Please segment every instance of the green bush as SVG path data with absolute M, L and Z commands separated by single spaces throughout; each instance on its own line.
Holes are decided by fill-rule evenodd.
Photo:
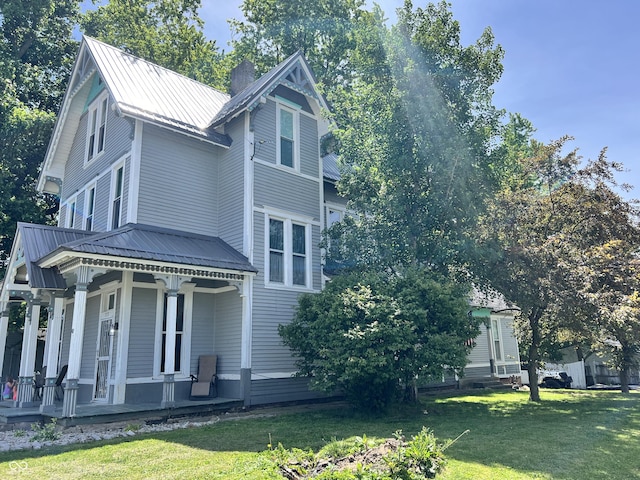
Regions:
M 467 315 L 466 288 L 455 284 L 424 269 L 417 269 L 398 274 L 371 272 L 359 272 L 333 278 L 321 293 L 301 296 L 293 323 L 279 326 L 279 333 L 297 358 L 298 375 L 310 377 L 311 387 L 328 393 L 340 392 L 355 406 L 364 411 L 382 411 L 397 399 L 407 398 L 406 392 L 411 391 L 416 380 L 430 376 L 441 376 L 445 367 L 459 372 L 466 363 L 467 348 L 464 341 L 479 334 L 478 321 Z

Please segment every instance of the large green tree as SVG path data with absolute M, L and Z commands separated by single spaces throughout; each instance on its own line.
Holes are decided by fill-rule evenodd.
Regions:
M 237 61 L 248 59 L 254 63 L 258 74 L 262 74 L 295 52 L 302 51 L 312 67 L 318 81 L 328 87 L 348 80 L 351 74 L 350 59 L 354 45 L 354 32 L 363 25 L 372 23 L 382 24 L 382 15 L 374 16 L 363 8 L 364 0 L 315 0 L 303 2 L 295 2 L 284 0 L 244 0 L 241 7 L 245 20 L 230 22 L 236 37 L 232 42 L 233 54 Z
M 548 145 L 533 143 L 534 156 L 520 159 L 518 178 L 508 184 L 495 198 L 487 214 L 483 218 L 479 235 L 495 254 L 484 258 L 477 270 L 482 271 L 493 288 L 503 294 L 507 300 L 521 308 L 519 338 L 526 348 L 532 400 L 540 401 L 537 381 L 537 372 L 543 353 L 551 351 L 565 333 L 567 338 L 583 335 L 589 330 L 589 319 L 593 317 L 593 299 L 584 294 L 584 262 L 586 252 L 612 241 L 620 240 L 638 244 L 638 231 L 633 221 L 637 213 L 631 204 L 622 200 L 616 192 L 614 173 L 622 167 L 607 160 L 603 152 L 598 158 L 581 167 L 580 160 L 575 151 L 564 153 L 569 138 L 565 137 Z
M 421 265 L 447 273 L 453 266 L 465 266 L 475 253 L 474 241 L 475 223 L 486 201 L 496 189 L 503 155 L 492 147 L 499 133 L 501 113 L 492 106 L 492 86 L 502 74 L 502 49 L 494 44 L 490 29 L 486 30 L 475 44 L 466 47 L 461 44 L 459 26 L 446 3 L 414 9 L 408 0 L 399 14 L 398 24 L 390 30 L 372 27 L 358 32 L 356 54 L 352 55 L 351 66 L 357 74 L 350 83 L 339 87 L 329 97 L 333 104 L 338 127 L 335 132 L 344 173 L 337 188 L 349 201 L 349 208 L 357 214 L 331 231 L 330 260 L 336 267 Z
M 0 4 L 0 100 L 0 266 L 0 277 L 4 268 L 4 260 L 9 253 L 17 221 L 29 221 L 39 223 L 52 222 L 58 206 L 55 197 L 39 195 L 35 190 L 40 165 L 43 159 L 59 105 L 62 98 L 77 46 L 72 34 L 78 12 L 77 2 L 73 0 L 39 0 L 27 2 L 16 0 L 2 0 Z
M 198 13 L 201 4 L 201 0 L 111 0 L 106 2 L 99 0 L 92 0 L 96 8 L 87 11 L 82 17 L 80 22 L 83 32 L 106 43 L 199 81 L 223 90 L 227 89 L 229 82 L 229 62 L 213 41 L 206 38 L 203 28 L 204 24 Z
M 621 388 L 622 393 L 629 393 L 630 370 L 638 367 L 640 360 L 640 265 L 638 259 L 640 244 L 625 239 L 608 242 L 585 251 L 584 261 L 579 271 L 583 279 L 583 288 L 581 292 L 594 305 L 592 321 L 586 327 L 590 327 L 592 344 L 608 361 L 609 365 L 619 371 Z M 630 228 L 638 228 L 635 224 Z

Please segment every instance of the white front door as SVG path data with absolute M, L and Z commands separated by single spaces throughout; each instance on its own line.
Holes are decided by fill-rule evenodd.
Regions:
M 97 349 L 94 400 L 106 402 L 108 400 L 109 384 L 109 380 L 111 368 L 111 356 L 113 340 L 113 336 L 110 334 L 114 326 L 115 314 L 115 292 L 106 295 L 102 302 L 103 306 L 99 321 L 98 332 Z

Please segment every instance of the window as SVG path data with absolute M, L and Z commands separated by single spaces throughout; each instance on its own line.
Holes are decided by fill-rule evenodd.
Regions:
M 124 167 L 122 165 L 113 171 L 112 181 L 113 191 L 113 196 L 111 212 L 111 228 L 116 229 L 120 227 L 122 205 L 123 183 L 123 175 Z
M 175 350 L 174 357 L 175 364 L 174 372 L 181 372 L 181 364 L 182 342 L 184 331 L 184 312 L 185 298 L 184 294 L 178 294 L 177 299 L 176 335 L 175 344 Z M 161 359 L 160 368 L 160 372 L 164 373 L 166 354 L 165 345 L 166 347 L 167 303 L 167 295 L 165 292 L 164 297 L 164 306 L 162 330 Z
M 68 206 L 66 222 L 66 227 L 69 228 L 74 228 L 77 205 L 77 200 L 75 199 L 69 203 Z
M 296 168 L 297 160 L 296 148 L 297 126 L 297 111 L 280 105 L 278 110 L 279 114 L 278 133 L 279 137 L 278 150 L 278 164 L 292 168 Z
M 289 219 L 268 218 L 268 261 L 267 272 L 268 283 L 289 286 L 307 287 L 310 283 L 309 274 L 310 270 L 309 266 L 308 243 L 309 238 L 308 225 L 296 222 Z
M 89 107 L 88 116 L 87 135 L 86 162 L 90 161 L 104 151 L 105 143 L 105 134 L 108 100 L 106 93 L 101 96 Z
M 326 212 L 326 227 L 329 228 L 334 224 L 342 221 L 344 215 L 344 211 L 335 208 L 327 207 Z
M 492 334 L 494 346 L 494 355 L 496 360 L 500 361 L 503 359 L 501 345 L 500 336 L 500 332 L 501 333 L 499 328 L 500 324 L 497 319 L 492 319 L 491 324 L 492 322 Z
M 284 283 L 284 222 L 280 220 L 270 219 L 269 222 L 269 282 Z
M 91 231 L 93 227 L 94 220 L 95 206 L 95 186 L 88 188 L 86 193 L 85 202 L 85 210 L 86 214 L 85 221 L 85 230 Z

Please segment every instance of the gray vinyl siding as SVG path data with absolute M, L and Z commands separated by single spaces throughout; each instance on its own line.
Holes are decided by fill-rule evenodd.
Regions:
M 218 356 L 218 374 L 238 374 L 240 370 L 241 340 L 242 326 L 242 301 L 238 292 L 231 291 L 215 295 L 216 304 L 215 307 L 215 320 L 214 351 Z
M 322 398 L 326 398 L 326 396 L 320 392 L 309 390 L 308 379 L 304 378 L 283 378 L 281 379 L 257 380 L 252 381 L 251 386 L 251 405 L 256 405 L 288 401 L 297 401 Z
M 277 148 L 276 141 L 276 113 L 277 111 L 275 102 L 271 99 L 267 99 L 267 102 L 261 106 L 259 111 L 255 114 L 253 122 L 254 124 L 254 136 L 256 148 L 255 153 L 255 158 L 275 165 Z
M 190 369 L 188 373 L 196 373 L 198 370 L 198 359 L 200 355 L 209 355 L 218 353 L 214 349 L 215 296 L 213 294 L 199 293 L 193 293 L 191 345 Z
M 336 204 L 342 206 L 346 208 L 347 203 L 347 199 L 339 195 L 333 185 L 328 185 L 325 181 L 324 194 L 324 201 L 329 203 Z
M 517 340 L 514 335 L 513 324 L 512 320 L 501 319 L 501 330 L 502 336 L 504 357 L 504 361 L 510 363 L 517 362 L 518 358 L 518 347 Z
M 105 131 L 105 152 L 85 167 L 84 161 L 86 146 L 88 115 L 86 111 L 81 117 L 65 168 L 65 176 L 62 188 L 61 201 L 65 201 L 68 197 L 77 191 L 84 188 L 87 183 L 109 168 L 112 163 L 131 150 L 131 140 L 132 124 L 129 120 L 119 117 L 108 107 Z M 112 101 L 110 97 L 110 106 Z
M 252 373 L 289 372 L 295 371 L 294 360 L 289 349 L 284 346 L 277 330 L 278 325 L 290 323 L 294 314 L 299 294 L 291 291 L 275 289 L 269 289 L 259 286 L 254 291 L 252 346 Z
M 489 355 L 488 342 L 487 331 L 486 327 L 483 323 L 480 327 L 481 334 L 475 339 L 476 346 L 472 350 L 468 356 L 469 363 L 489 363 Z
M 186 137 L 145 123 L 143 130 L 138 203 L 138 223 L 148 224 L 214 236 L 218 236 L 218 190 L 218 157 L 217 148 L 207 143 Z
M 218 236 L 238 251 L 245 254 L 243 243 L 244 213 L 244 156 L 245 152 L 244 131 L 244 117 L 240 116 L 239 118 L 231 122 L 227 127 L 226 133 L 234 140 L 230 149 L 222 153 L 219 168 L 219 206 L 218 217 L 220 226 Z
M 318 178 L 320 170 L 319 167 L 319 145 L 318 128 L 316 119 L 305 114 L 300 114 L 300 172 L 313 177 Z
M 100 301 L 100 296 L 96 295 L 87 299 L 82 354 L 80 374 L 80 378 L 93 380 L 95 374 L 97 345 L 97 336 L 99 319 Z
M 285 211 L 310 217 L 319 222 L 320 217 L 320 194 L 318 182 L 286 171 L 282 169 L 255 163 L 255 205 L 260 207 L 264 206 L 281 209 Z
M 463 374 L 463 378 L 471 378 L 476 377 L 491 376 L 491 370 L 489 365 L 485 366 L 468 366 L 464 368 Z
M 144 288 L 133 288 L 132 297 L 131 320 L 129 335 L 129 352 L 128 361 L 127 378 L 146 377 L 151 377 L 153 374 L 154 345 L 155 339 L 156 317 L 157 290 Z
M 111 193 L 111 173 L 110 173 L 99 178 L 96 183 L 94 219 L 92 230 L 97 231 L 106 231 L 110 226 L 108 223 L 110 195 Z

